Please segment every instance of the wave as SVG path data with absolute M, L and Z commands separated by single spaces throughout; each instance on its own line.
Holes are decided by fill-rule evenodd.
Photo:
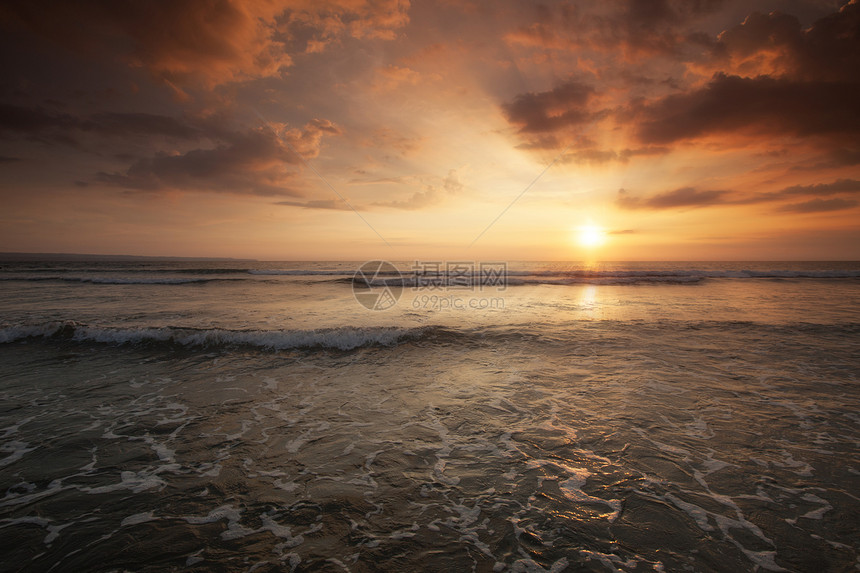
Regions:
M 658 279 L 689 278 L 703 279 L 708 278 L 860 278 L 860 270 L 831 270 L 809 271 L 783 270 L 765 270 L 761 271 L 744 269 L 732 270 L 721 270 L 717 271 L 690 269 L 688 270 L 608 270 L 604 271 L 584 270 L 562 271 L 540 271 L 532 272 L 518 271 L 508 272 L 508 277 L 514 276 L 521 277 L 562 277 L 576 279 L 592 279 L 615 278 L 640 279 L 654 280 Z
M 166 277 L 137 278 L 115 277 L 76 277 L 54 276 L 25 276 L 15 277 L 4 276 L 6 277 L 0 277 L 0 281 L 13 281 L 36 282 L 54 281 L 61 282 L 113 285 L 169 285 L 196 284 L 223 281 L 238 281 L 243 279 L 237 278 L 188 278 Z
M 708 270 L 687 269 L 683 270 L 554 270 L 540 271 L 508 270 L 503 277 L 489 277 L 489 281 L 477 272 L 463 274 L 443 271 L 431 273 L 404 273 L 400 275 L 393 273 L 383 274 L 381 278 L 367 279 L 358 276 L 338 280 L 371 287 L 386 286 L 443 286 L 453 279 L 462 284 L 479 286 L 484 279 L 484 288 L 492 288 L 496 286 L 549 285 L 570 285 L 585 284 L 608 285 L 643 284 L 692 284 L 711 279 L 853 279 L 860 278 L 860 270 Z
M 276 276 L 351 276 L 355 274 L 355 270 L 346 271 L 340 270 L 304 270 L 300 269 L 294 270 L 281 270 L 251 269 L 246 271 L 249 274 L 255 275 Z
M 707 277 L 693 276 L 590 276 L 574 277 L 537 277 L 525 275 L 526 278 L 514 277 L 509 277 L 502 282 L 483 285 L 483 290 L 492 291 L 497 288 L 530 285 L 575 285 L 579 284 L 594 285 L 626 285 L 651 283 L 656 284 L 691 284 L 703 281 Z M 446 288 L 423 277 L 413 277 L 407 276 L 399 278 L 386 278 L 368 280 L 357 278 L 338 279 L 334 282 L 341 282 L 352 283 L 366 287 L 398 286 L 407 287 L 433 287 Z M 463 285 L 453 285 L 448 288 L 463 288 Z M 476 289 L 480 284 L 476 279 L 474 283 Z
M 435 344 L 484 344 L 491 341 L 506 344 L 517 342 L 556 345 L 579 341 L 586 336 L 609 329 L 641 335 L 643 329 L 711 331 L 721 336 L 729 332 L 756 332 L 770 336 L 855 336 L 860 334 L 860 322 L 850 322 L 834 324 L 801 322 L 780 324 L 759 323 L 751 321 L 668 320 L 646 321 L 639 320 L 625 321 L 608 320 L 595 323 L 544 327 L 531 323 L 461 329 L 435 325 L 413 326 L 379 326 L 371 327 L 343 326 L 306 330 L 240 330 L 213 328 L 163 327 L 137 327 L 129 328 L 94 326 L 75 321 L 57 321 L 38 324 L 23 324 L 0 327 L 0 345 L 31 340 L 47 342 L 68 342 L 125 346 L 158 346 L 191 349 L 220 349 L 247 348 L 271 351 L 299 349 L 332 349 L 346 351 L 364 347 L 391 347 L 410 342 L 429 342 Z
M 247 274 L 250 270 L 246 268 L 165 268 L 131 267 L 108 265 L 100 267 L 33 267 L 27 266 L 23 267 L 10 265 L 5 270 L 3 264 L 0 268 L 8 272 L 45 273 L 57 274 L 70 273 L 78 274 L 85 273 L 119 272 L 126 274 L 136 274 L 140 273 L 153 274 L 181 274 L 200 275 L 223 274 Z
M 489 289 L 500 286 L 592 284 L 596 285 L 693 284 L 712 279 L 757 279 L 761 280 L 860 279 L 860 270 L 778 270 L 732 269 L 710 270 L 706 269 L 646 270 L 603 269 L 599 270 L 574 269 L 570 270 L 531 270 L 511 269 L 501 276 L 485 277 L 477 271 L 463 273 L 443 269 L 431 272 L 391 271 L 380 273 L 370 280 L 356 274 L 354 270 L 312 269 L 235 269 L 213 268 L 209 269 L 140 269 L 136 270 L 102 269 L 91 275 L 79 269 L 71 276 L 62 270 L 42 274 L 40 270 L 19 271 L 10 273 L 0 272 L 0 281 L 49 281 L 109 285 L 171 285 L 194 284 L 221 281 L 265 280 L 278 281 L 277 277 L 323 277 L 323 281 L 375 287 L 385 286 L 458 288 L 472 285 Z M 103 276 L 95 273 L 113 273 L 132 276 Z M 140 276 L 144 272 L 151 276 Z
M 170 327 L 146 328 L 123 328 L 92 326 L 72 321 L 22 325 L 0 328 L 0 343 L 9 343 L 30 339 L 59 340 L 117 345 L 135 345 L 158 344 L 190 348 L 233 347 L 251 347 L 269 350 L 283 350 L 309 348 L 325 348 L 348 350 L 366 346 L 391 346 L 410 340 L 416 340 L 426 336 L 442 334 L 446 329 L 439 327 L 342 327 L 311 330 L 251 330 L 205 329 Z

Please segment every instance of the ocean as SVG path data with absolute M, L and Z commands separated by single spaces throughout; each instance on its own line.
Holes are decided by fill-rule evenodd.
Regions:
M 576 263 L 417 261 L 386 263 L 339 262 L 157 261 L 0 262 L 0 571 L 107 571 L 511 571 L 857 571 L 860 564 L 860 262 Z

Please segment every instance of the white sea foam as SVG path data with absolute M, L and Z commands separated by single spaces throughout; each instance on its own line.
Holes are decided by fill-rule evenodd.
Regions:
M 512 573 L 560 573 L 568 568 L 569 562 L 567 558 L 561 558 L 550 566 L 550 569 L 546 569 L 530 558 L 528 559 L 521 559 L 516 561 L 512 564 L 510 569 Z
M 158 519 L 154 516 L 152 511 L 144 512 L 131 515 L 123 519 L 120 525 L 123 527 L 135 525 L 152 521 Z
M 0 452 L 6 453 L 10 454 L 4 458 L 0 459 L 0 467 L 6 466 L 15 462 L 22 458 L 25 454 L 37 448 L 33 447 L 26 447 L 29 445 L 16 439 L 0 446 Z
M 121 471 L 121 482 L 108 485 L 95 487 L 81 487 L 80 490 L 90 494 L 101 494 L 119 490 L 128 489 L 134 493 L 138 493 L 150 489 L 164 486 L 166 482 L 153 473 L 143 472 Z

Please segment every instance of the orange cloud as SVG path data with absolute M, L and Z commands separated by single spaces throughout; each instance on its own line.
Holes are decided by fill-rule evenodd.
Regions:
M 15 0 L 0 6 L 0 22 L 23 26 L 40 35 L 73 50 L 94 57 L 115 57 L 133 67 L 144 68 L 173 88 L 181 99 L 188 96 L 177 84 L 199 82 L 209 87 L 234 81 L 276 76 L 292 66 L 298 36 L 307 36 L 301 51 L 320 51 L 341 37 L 392 39 L 397 29 L 408 23 L 408 2 L 400 0 L 337 0 L 324 2 L 279 0 L 185 0 L 174 2 L 132 2 L 106 3 L 93 0 L 73 3 L 59 2 L 45 3 Z

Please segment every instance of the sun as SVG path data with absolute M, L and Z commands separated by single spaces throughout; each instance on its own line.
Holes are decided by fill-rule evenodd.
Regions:
M 578 232 L 577 239 L 578 243 L 581 247 L 589 249 L 597 247 L 601 245 L 605 242 L 606 238 L 604 230 L 600 226 L 589 223 L 579 227 L 577 231 Z

